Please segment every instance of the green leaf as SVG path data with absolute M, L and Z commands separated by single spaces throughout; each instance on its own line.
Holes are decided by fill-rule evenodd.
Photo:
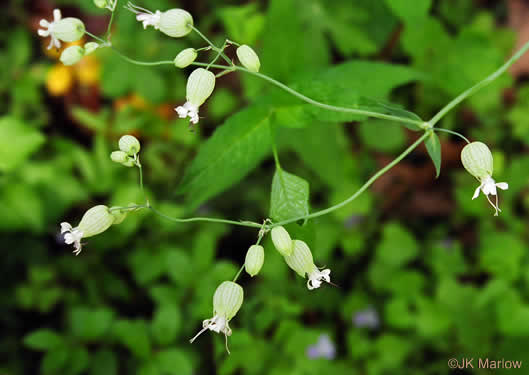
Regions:
M 108 333 L 112 322 L 114 318 L 114 314 L 111 309 L 104 308 L 94 309 L 84 308 L 75 308 L 71 311 L 70 318 L 70 325 L 72 333 L 77 338 L 88 341 L 93 341 L 99 339 Z
M 359 135 L 363 143 L 372 150 L 383 152 L 391 152 L 399 150 L 403 147 L 406 141 L 406 135 L 403 128 L 383 120 L 374 119 L 370 119 L 358 125 Z
M 391 267 L 399 267 L 410 261 L 417 256 L 418 250 L 418 246 L 417 242 L 411 233 L 404 227 L 397 223 L 389 223 L 384 226 L 382 237 L 382 240 L 376 248 L 376 259 L 380 262 Z
M 151 347 L 149 339 L 148 328 L 145 322 L 140 320 L 133 321 L 131 320 L 119 320 L 112 326 L 114 335 L 119 342 L 126 347 L 133 353 L 140 358 L 148 358 L 151 351 Z
M 232 38 L 240 43 L 253 45 L 257 40 L 265 25 L 265 18 L 263 14 L 258 11 L 256 3 L 250 3 L 245 5 L 229 6 L 221 8 L 218 13 L 223 23 L 227 33 Z
M 270 134 L 268 128 L 270 113 L 266 107 L 253 106 L 243 110 L 231 117 L 221 126 L 215 132 L 201 147 L 195 159 L 187 170 L 177 192 L 186 194 L 187 200 L 191 207 L 195 208 L 208 199 L 220 193 L 239 181 L 248 173 L 263 159 L 267 156 L 271 148 Z
M 117 357 L 115 353 L 111 351 L 107 350 L 99 350 L 94 356 L 91 365 L 91 369 L 90 373 L 93 375 L 113 375 L 117 374 L 118 366 Z
M 0 117 L 0 171 L 7 172 L 11 171 L 21 164 L 45 142 L 45 137 L 37 130 L 25 124 L 13 117 Z
M 425 138 L 425 145 L 429 155 L 435 167 L 436 171 L 436 178 L 439 177 L 441 168 L 442 157 L 441 152 L 441 144 L 438 136 L 432 131 L 429 137 Z
M 152 332 L 154 340 L 156 340 L 159 345 L 166 345 L 175 340 L 181 325 L 181 313 L 175 305 L 164 304 L 155 312 L 152 323 Z
M 275 221 L 281 221 L 309 214 L 309 186 L 308 182 L 301 178 L 287 172 L 278 167 L 274 175 L 272 183 L 271 196 L 270 217 Z
M 161 374 L 176 375 L 191 375 L 193 372 L 193 368 L 192 364 L 188 358 L 184 353 L 177 349 L 168 349 L 163 351 L 158 352 L 155 358 L 158 368 Z
M 318 72 L 299 74 L 290 85 L 294 89 L 311 98 L 325 104 L 352 109 L 375 112 L 413 120 L 421 121 L 420 117 L 413 113 L 405 110 L 397 105 L 385 102 L 387 97 L 393 88 L 422 78 L 421 74 L 407 67 L 359 60 L 360 61 L 349 61 Z M 275 108 L 279 108 L 280 114 L 277 119 L 278 121 L 285 120 L 283 125 L 294 127 L 310 124 L 310 119 L 317 119 L 324 122 L 334 122 L 357 121 L 365 120 L 367 116 L 343 112 L 333 111 L 303 102 L 287 93 L 276 91 L 268 100 Z M 374 79 L 361 80 L 357 77 L 369 77 Z M 290 107 L 291 115 L 287 112 Z M 418 130 L 414 126 L 412 130 Z
M 350 143 L 345 134 L 343 127 L 337 126 L 334 124 L 315 122 L 310 126 L 300 129 L 291 129 L 284 127 L 278 129 L 279 133 L 278 140 L 294 149 L 306 166 L 310 168 L 325 182 L 330 186 L 334 187 L 341 186 L 346 175 L 347 166 L 352 164 L 352 160 L 350 150 Z
M 109 113 L 106 109 L 97 113 L 94 113 L 85 109 L 81 107 L 74 107 L 72 110 L 72 114 L 76 120 L 85 126 L 91 129 L 99 132 L 104 131 L 107 129 L 109 122 Z
M 41 363 L 41 373 L 44 375 L 50 375 L 54 374 L 61 373 L 67 362 L 70 355 L 68 347 L 58 347 L 57 349 L 51 350 L 45 354 Z
M 47 329 L 41 329 L 33 332 L 24 337 L 24 345 L 32 349 L 36 350 L 45 351 L 53 349 L 58 347 L 63 344 L 63 338 L 59 334 L 54 331 Z
M 412 23 L 422 18 L 426 17 L 431 6 L 433 0 L 416 0 L 412 1 L 406 0 L 386 0 L 386 5 L 400 18 L 407 23 Z

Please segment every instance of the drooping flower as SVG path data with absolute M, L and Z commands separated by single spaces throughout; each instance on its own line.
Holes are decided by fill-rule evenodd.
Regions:
M 288 266 L 301 276 L 305 278 L 308 277 L 307 286 L 308 290 L 312 290 L 320 287 L 322 282 L 330 283 L 330 269 L 325 269 L 321 270 L 314 264 L 312 254 L 307 244 L 300 240 L 294 240 L 292 246 L 293 248 L 291 256 L 285 256 L 284 258 Z
M 308 358 L 313 359 L 323 358 L 331 360 L 335 358 L 336 354 L 336 350 L 334 342 L 330 338 L 328 334 L 321 334 L 316 344 L 312 345 L 307 348 L 306 354 Z
M 506 182 L 496 183 L 492 177 L 493 171 L 493 159 L 492 154 L 487 146 L 481 142 L 472 142 L 464 147 L 461 153 L 461 158 L 464 168 L 478 180 L 480 184 L 476 189 L 472 198 L 473 200 L 479 196 L 481 190 L 495 210 L 495 216 L 498 216 L 498 212 L 501 212 L 498 205 L 498 201 L 497 188 L 504 190 L 508 190 L 508 185 Z M 495 195 L 495 203 L 490 199 L 489 195 Z
M 129 2 L 125 8 L 136 14 L 136 20 L 142 23 L 145 30 L 149 26 L 153 26 L 155 30 L 159 30 L 165 34 L 172 37 L 183 37 L 192 31 L 193 27 L 193 19 L 190 13 L 182 9 L 172 9 L 162 12 L 158 10 L 154 12 L 135 5 L 133 3 Z
M 45 37 L 50 36 L 51 40 L 48 49 L 50 49 L 54 46 L 59 49 L 61 45 L 60 41 L 69 42 L 73 42 L 81 39 L 85 32 L 85 27 L 82 21 L 76 18 L 69 17 L 63 19 L 59 9 L 55 9 L 53 12 L 53 21 L 48 21 L 43 18 L 40 22 L 40 26 L 43 28 L 38 30 L 38 35 Z
M 61 228 L 61 232 L 64 236 L 65 244 L 73 244 L 74 248 L 73 253 L 78 256 L 82 249 L 81 239 L 97 235 L 105 231 L 113 224 L 116 219 L 114 215 L 112 215 L 107 206 L 101 205 L 97 205 L 86 211 L 77 227 L 73 227 L 70 223 L 64 222 L 60 224 Z
M 228 354 L 230 353 L 228 348 L 227 337 L 232 335 L 232 331 L 229 326 L 229 322 L 236 314 L 240 308 L 243 302 L 243 288 L 235 282 L 229 281 L 223 281 L 217 288 L 213 297 L 213 317 L 203 321 L 203 328 L 189 341 L 193 343 L 197 337 L 207 330 L 213 331 L 217 333 L 223 333 L 225 337 L 225 343 Z
M 186 103 L 182 106 L 178 106 L 175 110 L 180 118 L 189 117 L 192 124 L 197 124 L 199 120 L 199 108 L 213 92 L 215 85 L 215 75 L 211 72 L 202 68 L 196 68 L 190 75 L 187 82 L 186 91 Z

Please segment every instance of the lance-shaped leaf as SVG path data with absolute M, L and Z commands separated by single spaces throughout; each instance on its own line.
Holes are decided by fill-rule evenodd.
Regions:
M 439 138 L 436 134 L 432 131 L 429 137 L 426 138 L 425 143 L 426 148 L 430 157 L 431 158 L 436 170 L 436 178 L 439 176 L 441 168 L 441 146 Z

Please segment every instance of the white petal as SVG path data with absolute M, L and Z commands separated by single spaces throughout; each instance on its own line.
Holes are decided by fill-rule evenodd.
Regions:
M 43 19 L 39 21 L 40 26 L 41 26 L 45 28 L 48 28 L 50 24 L 47 20 Z
M 62 222 L 61 224 L 60 222 L 61 230 L 61 234 L 67 231 L 71 231 L 73 229 L 71 225 L 67 222 Z
M 495 195 L 497 194 L 496 187 L 495 183 L 485 183 L 483 187 L 483 193 L 487 195 Z
M 62 16 L 61 13 L 60 9 L 56 9 L 53 11 L 54 21 L 55 22 L 56 22 L 60 21 Z
M 472 198 L 472 200 L 473 200 L 478 197 L 482 186 L 481 185 L 477 187 Z
M 38 29 L 38 35 L 42 37 L 46 37 L 49 36 L 50 32 L 48 30 Z
M 175 108 L 175 110 L 180 118 L 185 118 L 187 116 L 188 110 L 182 106 L 179 106 Z
M 70 233 L 66 233 L 64 236 L 64 240 L 66 244 L 71 244 L 75 242 L 76 240 L 75 236 L 74 235 Z
M 497 183 L 496 186 L 501 189 L 503 190 L 507 190 L 509 186 L 508 187 L 508 183 L 503 182 L 501 183 Z

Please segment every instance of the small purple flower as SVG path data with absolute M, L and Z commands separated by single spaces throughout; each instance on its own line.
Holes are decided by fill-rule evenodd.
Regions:
M 373 307 L 369 307 L 363 310 L 357 311 L 353 318 L 353 323 L 356 327 L 361 328 L 368 328 L 373 329 L 378 328 L 380 323 L 378 313 Z
M 344 227 L 347 229 L 351 229 L 356 227 L 362 223 L 364 221 L 365 217 L 364 215 L 353 215 L 344 220 Z
M 307 357 L 311 359 L 324 358 L 330 360 L 335 358 L 336 353 L 336 349 L 334 344 L 330 338 L 328 334 L 322 334 L 319 338 L 317 343 L 308 347 L 306 353 Z

